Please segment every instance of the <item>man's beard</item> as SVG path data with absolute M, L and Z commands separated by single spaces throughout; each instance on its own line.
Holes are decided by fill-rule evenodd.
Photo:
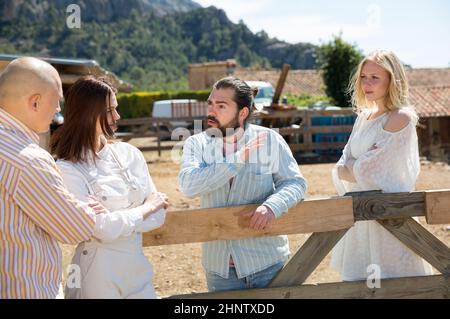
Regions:
M 221 125 L 218 120 L 214 117 L 212 116 L 208 116 L 207 119 L 213 121 L 218 124 L 217 128 L 210 125 L 208 125 L 209 130 L 207 130 L 207 134 L 211 136 L 213 136 L 217 138 L 221 136 L 216 136 L 213 132 L 214 129 L 220 130 L 222 134 L 221 138 L 227 137 L 227 129 L 231 130 L 232 135 L 237 131 L 235 130 L 241 127 L 239 121 L 239 113 L 237 113 L 235 117 L 228 123 L 224 125 Z M 212 134 L 208 134 L 208 131 L 212 132 L 210 133 Z

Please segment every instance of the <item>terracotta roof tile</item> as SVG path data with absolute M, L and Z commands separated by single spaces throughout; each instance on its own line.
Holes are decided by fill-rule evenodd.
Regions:
M 407 69 L 406 72 L 409 84 L 411 87 L 422 86 L 436 86 L 434 87 L 442 86 L 446 86 L 450 85 L 450 68 L 427 68 L 423 69 Z
M 303 93 L 313 95 L 325 95 L 325 87 L 320 70 L 291 70 L 288 75 L 285 86 L 284 92 L 287 93 L 299 95 Z M 412 87 L 419 86 L 443 86 L 450 85 L 450 68 L 437 68 L 435 69 L 407 69 L 406 72 L 410 86 Z M 237 69 L 234 76 L 246 80 L 255 80 L 267 81 L 276 86 L 280 74 L 280 70 L 263 70 L 241 69 Z
M 288 75 L 283 93 L 287 93 L 297 95 L 305 94 L 322 96 L 325 95 L 325 86 L 321 75 L 321 71 L 313 70 L 291 70 Z M 271 83 L 275 87 L 276 87 L 281 71 L 277 70 L 271 71 L 265 71 L 246 69 L 236 69 L 235 76 L 243 80 L 266 81 Z
M 450 116 L 450 86 L 430 87 L 410 87 L 410 98 L 411 102 L 415 107 L 418 113 L 422 117 L 435 117 Z
M 410 87 L 410 94 L 411 102 L 416 108 L 421 117 L 450 116 L 450 68 L 443 68 L 439 69 L 407 69 L 406 72 Z M 292 94 L 299 95 L 304 94 L 325 96 L 325 87 L 320 70 L 293 70 L 289 72 L 283 92 L 283 94 Z M 254 80 L 269 81 L 275 88 L 280 74 L 280 70 L 267 70 L 237 69 L 235 73 L 236 77 L 246 80 Z

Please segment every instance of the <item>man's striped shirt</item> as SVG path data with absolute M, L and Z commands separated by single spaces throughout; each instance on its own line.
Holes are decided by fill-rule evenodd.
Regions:
M 85 204 L 80 203 L 68 191 L 64 185 L 60 172 L 50 154 L 38 146 L 39 136 L 4 110 L 0 109 L 0 298 L 53 298 L 57 295 L 61 280 L 62 270 L 62 256 L 58 242 L 73 244 L 89 239 L 93 232 L 95 224 L 95 213 Z

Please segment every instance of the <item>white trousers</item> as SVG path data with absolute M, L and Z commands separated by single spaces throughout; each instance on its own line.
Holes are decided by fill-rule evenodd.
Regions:
M 65 297 L 68 299 L 156 299 L 156 294 L 152 283 L 153 273 L 153 269 L 147 258 L 142 252 L 141 239 L 140 234 L 135 234 L 129 238 L 118 240 L 112 243 L 107 244 L 103 244 L 96 241 L 86 242 L 79 244 L 75 252 L 72 263 L 79 266 L 81 277 L 79 281 L 79 287 L 74 287 L 73 283 L 66 282 Z
M 56 295 L 55 299 L 62 299 L 66 298 L 64 296 L 64 292 L 62 284 L 61 284 L 59 288 L 58 294 Z

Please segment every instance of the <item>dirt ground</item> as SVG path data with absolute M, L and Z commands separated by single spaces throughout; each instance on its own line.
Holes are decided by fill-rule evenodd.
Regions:
M 207 291 L 204 274 L 201 264 L 201 244 L 185 244 L 145 248 L 144 252 L 153 265 L 155 274 L 154 284 L 158 297 L 165 297 L 177 294 L 183 294 L 203 292 Z M 177 176 L 180 164 L 170 160 L 169 152 L 164 152 L 162 157 L 158 157 L 156 153 L 143 153 L 148 163 L 149 171 L 159 191 L 167 193 L 170 199 L 172 210 L 199 208 L 199 198 L 189 199 L 181 194 L 177 185 Z M 307 198 L 319 198 L 335 195 L 330 173 L 333 164 L 317 164 L 315 165 L 301 165 L 300 168 L 303 174 L 308 181 L 309 186 Z M 450 189 L 450 166 L 439 163 L 423 163 L 416 190 L 445 189 Z M 338 274 L 329 268 L 330 256 L 329 254 L 308 279 L 306 283 L 319 283 L 340 281 Z M 424 219 L 421 219 L 421 223 L 443 242 L 450 246 L 450 233 L 444 225 L 434 226 L 426 225 Z M 300 246 L 305 242 L 310 234 L 300 234 L 298 235 L 289 235 L 291 252 L 295 253 Z M 63 244 L 64 267 L 70 262 L 74 247 Z

